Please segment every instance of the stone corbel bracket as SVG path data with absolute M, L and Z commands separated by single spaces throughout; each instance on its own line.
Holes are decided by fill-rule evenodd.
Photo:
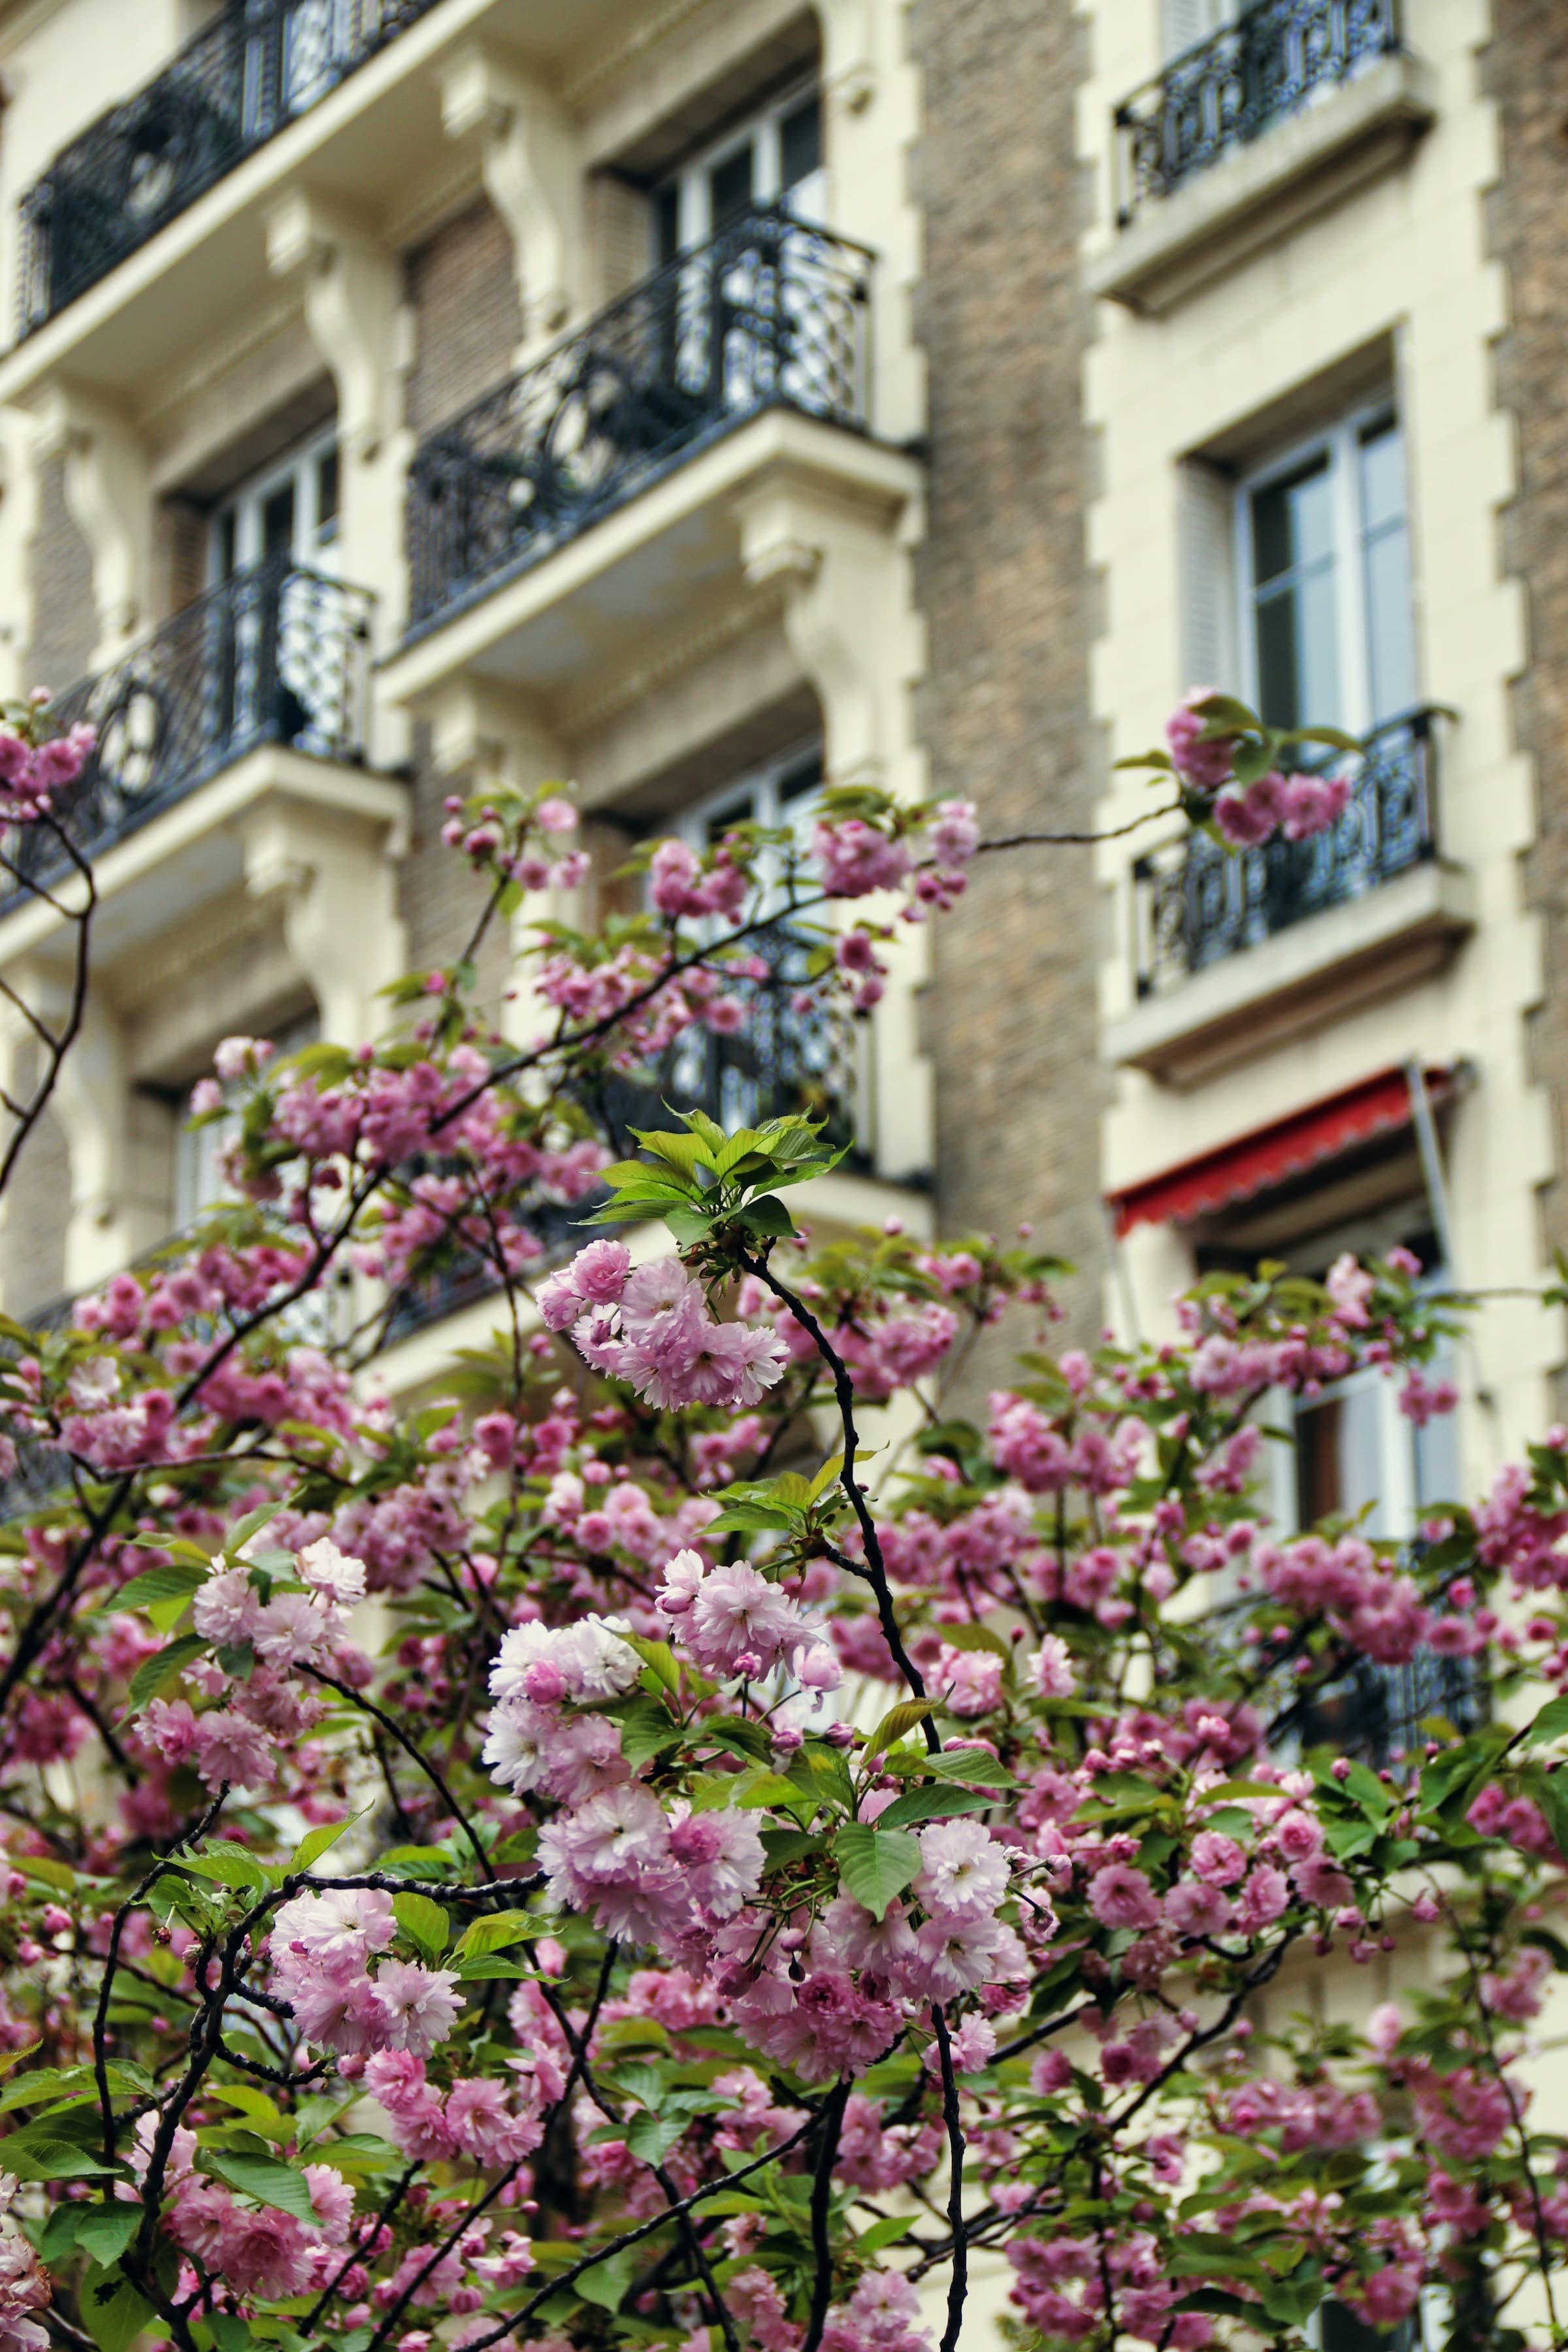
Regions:
M 153 499 L 147 451 L 131 419 L 107 401 L 79 387 L 57 381 L 49 385 L 37 404 L 33 447 L 37 461 L 63 458 L 66 502 L 90 551 L 100 633 L 96 661 L 106 663 L 151 622 L 153 550 Z
M 877 55 L 877 11 L 874 0 L 822 0 L 817 12 L 822 25 L 823 59 L 822 85 L 832 99 L 850 113 L 861 113 L 868 108 L 877 95 L 879 82 Z
M 516 278 L 528 345 L 533 346 L 562 330 L 581 305 L 584 268 L 583 163 L 576 130 L 552 94 L 484 44 L 470 44 L 440 68 L 439 88 L 443 126 L 449 138 L 478 142 L 485 191 L 505 224 L 512 241 Z
M 828 781 L 898 790 L 900 756 L 907 748 L 906 689 L 920 669 L 919 622 L 910 610 L 908 554 L 899 525 L 913 485 L 857 486 L 853 491 L 802 473 L 780 475 L 737 500 L 744 577 L 753 590 L 784 592 L 785 632 L 801 667 L 817 694 L 823 715 Z
M 286 945 L 316 999 L 324 1037 L 352 1046 L 372 1041 L 386 1024 L 387 1012 L 379 992 L 401 974 L 406 964 L 406 936 L 398 904 L 396 866 L 408 846 L 405 824 L 389 829 L 382 820 L 280 793 L 269 796 L 243 821 L 246 891 L 253 898 L 276 899 L 280 907 Z
M 347 455 L 367 461 L 376 457 L 396 429 L 406 336 L 401 275 L 397 263 L 354 217 L 307 193 L 295 193 L 275 208 L 266 222 L 268 268 L 276 277 L 302 276 L 307 327 L 334 381 L 338 394 L 340 442 Z

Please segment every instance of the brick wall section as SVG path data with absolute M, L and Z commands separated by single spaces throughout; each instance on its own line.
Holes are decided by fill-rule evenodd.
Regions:
M 438 836 L 445 819 L 442 802 L 453 786 L 451 780 L 437 773 L 430 763 L 427 735 L 423 729 L 416 731 L 411 849 L 399 868 L 399 909 L 407 929 L 410 969 L 419 970 L 454 961 L 466 943 L 484 907 L 485 892 L 466 859 L 445 846 Z M 505 926 L 492 926 L 479 964 L 479 983 L 484 1007 L 491 1018 L 498 1017 L 506 979 Z
M 58 1297 L 65 1288 L 64 1252 L 70 1189 L 68 1157 L 63 1129 L 47 1109 L 29 1137 L 6 1192 L 4 1221 L 0 1225 L 0 1303 L 10 1315 L 25 1315 Z
M 39 470 L 37 527 L 30 549 L 33 597 L 33 635 L 25 667 L 26 681 L 61 690 L 87 674 L 98 638 L 89 550 L 69 512 L 65 497 L 63 459 L 44 462 Z
M 1088 589 L 1080 517 L 1087 487 L 1078 380 L 1087 308 L 1079 291 L 1072 94 L 1082 68 L 1068 0 L 916 0 L 910 32 L 925 79 L 926 127 L 912 166 L 925 217 L 926 276 L 916 312 L 931 379 L 930 525 L 916 576 L 929 634 L 928 676 L 917 706 L 934 793 L 973 797 L 987 834 L 1086 827 L 1094 811 L 1085 677 Z M 923 1003 L 925 1040 L 936 1061 L 939 1216 L 944 1232 L 980 1228 L 1008 1236 L 1021 1218 L 1032 1221 L 1038 1244 L 1073 1260 L 1080 1273 L 1064 1290 L 1072 1337 L 1092 1336 L 1100 1322 L 1105 1238 L 1100 1206 L 1095 982 L 1099 918 L 1088 851 L 1035 849 L 979 861 L 959 909 L 935 923 L 935 982 Z M 1007 1349 L 998 1343 L 976 1367 L 972 1391 L 1000 1375 Z
M 1525 863 L 1525 895 L 1544 926 L 1545 985 L 1542 1002 L 1531 1024 L 1532 1075 L 1551 1092 L 1556 1131 L 1557 1176 L 1541 1198 L 1545 1249 L 1568 1248 L 1568 246 L 1562 232 L 1568 196 L 1568 28 L 1560 0 L 1494 0 L 1492 37 L 1482 60 L 1485 85 L 1501 110 L 1502 176 L 1491 197 L 1491 249 L 1510 270 L 1511 325 L 1497 352 L 1499 399 L 1515 416 L 1519 452 L 1519 497 L 1502 519 L 1504 562 L 1526 584 L 1531 660 L 1514 692 L 1518 741 L 1535 763 L 1538 838 Z
M 407 299 L 416 320 L 415 359 L 405 384 L 405 415 L 409 430 L 419 436 L 479 398 L 510 373 L 524 327 L 517 295 L 511 244 L 503 222 L 487 198 L 481 198 L 405 257 Z

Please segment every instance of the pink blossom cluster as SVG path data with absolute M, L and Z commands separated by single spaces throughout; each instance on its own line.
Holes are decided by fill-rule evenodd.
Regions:
M 579 1352 L 595 1370 L 626 1381 L 635 1393 L 659 1411 L 701 1404 L 731 1409 L 752 1407 L 782 1377 L 789 1358 L 778 1337 L 742 1321 L 721 1322 L 710 1313 L 701 1286 L 673 1259 L 662 1259 L 633 1269 L 626 1244 L 606 1240 L 587 1244 L 564 1269 L 541 1285 L 536 1297 L 541 1314 L 551 1329 L 569 1332 Z
M 824 1692 L 837 1687 L 842 1676 L 838 1658 L 792 1596 L 744 1561 L 710 1566 L 697 1550 L 685 1548 L 666 1563 L 657 1605 L 669 1623 L 670 1635 L 706 1675 L 761 1677 L 783 1664 L 805 1689 Z
M 385 1952 L 396 1934 L 392 1898 L 377 1889 L 347 1889 L 297 1895 L 279 1908 L 268 1941 L 274 1992 L 287 2003 L 305 2041 L 342 2055 L 363 2056 L 381 2051 L 403 2052 L 422 2059 L 449 2037 L 462 2007 L 456 1972 L 386 1958 L 373 1974 L 371 1958 Z
M 1289 842 L 1300 842 L 1328 831 L 1340 820 L 1350 799 L 1351 782 L 1347 777 L 1299 772 L 1285 775 L 1271 770 L 1245 787 L 1230 784 L 1217 793 L 1213 807 L 1214 821 L 1226 840 L 1236 848 L 1259 845 L 1279 831 Z
M 89 723 L 77 723 L 64 735 L 34 744 L 15 731 L 0 728 L 0 793 L 4 793 L 4 811 L 7 822 L 33 822 L 49 812 L 54 796 L 76 782 L 97 743 L 97 730 Z

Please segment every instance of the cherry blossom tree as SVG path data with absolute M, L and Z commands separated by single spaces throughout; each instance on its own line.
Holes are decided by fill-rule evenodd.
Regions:
M 1351 1521 L 1279 1531 L 1260 1503 L 1268 1417 L 1362 1367 L 1383 1373 L 1418 1423 L 1455 1402 L 1440 1368 L 1458 1318 L 1404 1252 L 1327 1278 L 1212 1276 L 1177 1305 L 1171 1340 L 1062 1349 L 1050 1262 L 1027 1237 L 811 1234 L 798 1207 L 844 1150 L 808 1106 L 729 1132 L 672 1094 L 672 1054 L 697 1033 L 731 1034 L 777 973 L 761 948 L 781 919 L 810 944 L 797 1016 L 865 1018 L 900 930 L 952 906 L 987 844 L 973 808 L 828 790 L 811 841 L 740 824 L 703 857 L 671 840 L 647 849 L 644 910 L 584 931 L 540 921 L 525 974 L 536 1034 L 504 1039 L 476 1009 L 474 967 L 488 931 L 587 877 L 566 792 L 453 802 L 447 839 L 487 885 L 467 953 L 397 986 L 374 1049 L 227 1040 L 192 1115 L 225 1126 L 229 1198 L 151 1264 L 120 1274 L 47 1330 L 5 1325 L 0 1988 L 0 2348 L 517 2352 L 950 2352 L 980 2340 L 969 2281 L 983 2255 L 1004 2261 L 1020 2347 L 1300 2347 L 1326 2300 L 1385 2330 L 1418 2310 L 1454 2350 L 1567 2344 L 1568 2138 L 1531 2107 L 1531 2029 L 1568 1953 L 1562 1914 L 1568 1792 L 1568 1430 L 1395 1546 Z M 1237 705 L 1199 694 L 1146 761 L 1160 814 L 1238 845 L 1322 830 L 1343 804 L 1337 776 Z M 1317 1740 L 1345 1683 L 1432 1654 L 1459 1663 L 1474 1710 L 1368 1762 Z M 412 1403 L 388 1400 L 379 1367 L 405 1303 L 455 1268 L 489 1280 L 497 1336 Z M 11 712 L 9 837 L 46 822 L 68 846 L 71 758 Z M 1363 2029 L 1310 2011 L 1308 1974 L 1416 1956 Z M 964 1412 L 975 1340 L 1005 1323 L 1018 1349 L 1013 1382 Z

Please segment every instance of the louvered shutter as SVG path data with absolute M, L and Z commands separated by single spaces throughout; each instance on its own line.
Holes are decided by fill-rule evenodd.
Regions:
M 1207 685 L 1234 693 L 1239 686 L 1234 549 L 1235 490 L 1227 475 L 1204 459 L 1184 460 L 1180 469 L 1179 565 L 1181 688 Z

